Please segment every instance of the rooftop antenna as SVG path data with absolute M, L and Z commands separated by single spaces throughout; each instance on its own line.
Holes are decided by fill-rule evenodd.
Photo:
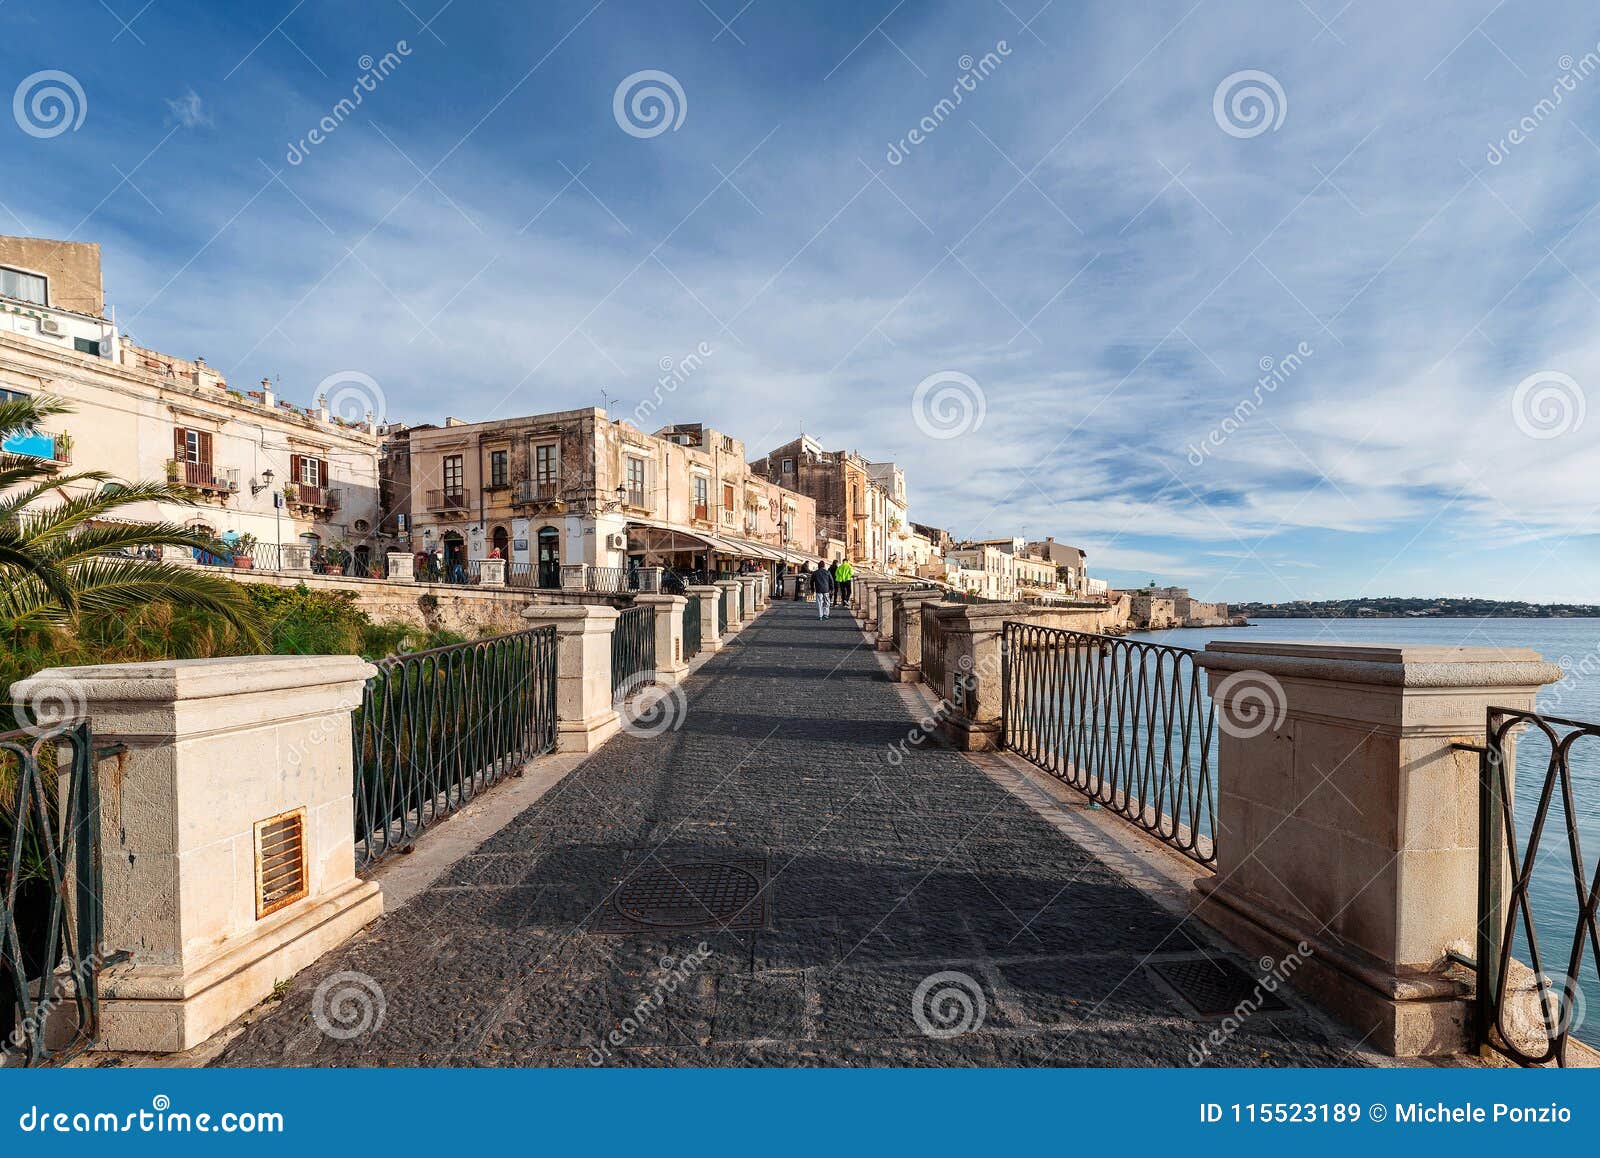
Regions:
M 610 402 L 613 396 L 608 393 L 603 387 L 600 391 L 602 395 L 603 407 L 609 414 Z

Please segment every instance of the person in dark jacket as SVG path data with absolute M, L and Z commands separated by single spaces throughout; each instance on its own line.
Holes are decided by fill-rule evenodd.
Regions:
M 794 579 L 794 584 L 793 601 L 801 601 L 806 587 L 806 572 L 797 564 Z
M 828 619 L 830 615 L 832 595 L 835 589 L 835 581 L 827 561 L 823 560 L 811 577 L 812 589 L 816 596 L 819 620 Z

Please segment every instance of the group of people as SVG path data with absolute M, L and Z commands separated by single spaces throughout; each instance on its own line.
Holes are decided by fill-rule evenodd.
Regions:
M 793 594 L 793 600 L 798 601 L 809 591 L 816 599 L 819 620 L 829 618 L 833 604 L 837 602 L 848 603 L 854 571 L 847 560 L 828 561 L 824 559 L 814 563 L 808 563 L 804 571 L 796 570 Z M 776 575 L 775 597 L 782 597 L 785 576 L 781 565 Z

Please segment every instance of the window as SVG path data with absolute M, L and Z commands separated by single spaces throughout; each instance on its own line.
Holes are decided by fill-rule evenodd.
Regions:
M 782 460 L 782 473 L 786 475 L 794 473 L 794 460 L 790 457 L 784 457 Z
M 181 464 L 209 464 L 212 460 L 212 435 L 208 432 L 179 428 L 175 428 L 175 451 L 174 456 Z
M 0 294 L 43 306 L 48 304 L 48 293 L 47 278 L 6 267 L 0 267 Z
M 723 485 L 723 508 L 725 511 L 732 512 L 735 506 L 735 501 L 734 497 L 735 493 L 733 485 Z
M 459 455 L 451 455 L 443 457 L 442 468 L 443 490 L 447 493 L 458 494 L 462 492 L 464 476 L 463 469 L 463 457 Z
M 534 453 L 535 461 L 535 483 L 541 486 L 553 485 L 557 481 L 558 467 L 558 446 L 554 444 L 542 444 L 535 447 Z
M 639 458 L 629 457 L 626 461 L 626 475 L 627 501 L 630 506 L 642 509 L 645 505 L 645 461 Z
M 493 487 L 503 487 L 508 485 L 508 451 L 501 449 L 489 451 L 489 485 Z
M 326 472 L 325 465 L 322 460 L 307 456 L 302 456 L 299 461 L 298 482 L 303 485 L 314 487 L 319 487 L 324 484 Z
M 101 343 L 96 340 L 92 340 L 79 337 L 74 337 L 74 348 L 76 352 L 90 354 L 97 357 L 101 356 Z
M 709 486 L 707 477 L 696 475 L 693 479 L 693 500 L 694 508 L 693 517 L 700 520 L 708 520 L 708 492 Z

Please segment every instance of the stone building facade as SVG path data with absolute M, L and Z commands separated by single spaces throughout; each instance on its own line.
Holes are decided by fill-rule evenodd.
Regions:
M 378 435 L 367 415 L 349 422 L 330 412 L 323 399 L 307 409 L 280 400 L 268 383 L 252 393 L 236 390 L 202 358 L 186 359 L 142 347 L 121 335 L 105 312 L 97 246 L 0 236 L 0 286 L 25 296 L 0 295 L 0 393 L 60 396 L 74 411 L 51 420 L 48 429 L 11 436 L 4 449 L 38 458 L 62 469 L 97 469 L 127 480 L 170 479 L 184 484 L 200 499 L 198 508 L 164 503 L 134 504 L 125 517 L 201 527 L 224 539 L 248 534 L 264 547 L 300 548 L 303 559 L 319 547 L 338 547 L 371 564 L 381 560 L 385 544 L 379 530 Z
M 855 564 L 882 571 L 888 570 L 888 528 L 891 515 L 889 495 L 872 476 L 871 465 L 855 451 L 828 451 L 812 437 L 803 435 L 749 463 L 753 471 L 770 482 L 813 498 L 820 536 L 843 543 L 845 555 Z
M 764 564 L 801 562 L 813 557 L 817 534 L 816 505 L 811 498 L 769 482 L 747 467 L 741 441 L 701 424 L 676 425 L 648 434 L 596 407 L 473 423 L 448 418 L 442 426 L 416 426 L 390 435 L 388 453 L 397 470 L 403 457 L 409 488 L 411 543 L 414 550 L 438 549 L 447 560 L 487 559 L 494 550 L 513 564 L 524 564 L 547 585 L 566 563 L 621 569 L 632 564 L 670 566 L 682 570 L 718 570 L 747 559 Z

